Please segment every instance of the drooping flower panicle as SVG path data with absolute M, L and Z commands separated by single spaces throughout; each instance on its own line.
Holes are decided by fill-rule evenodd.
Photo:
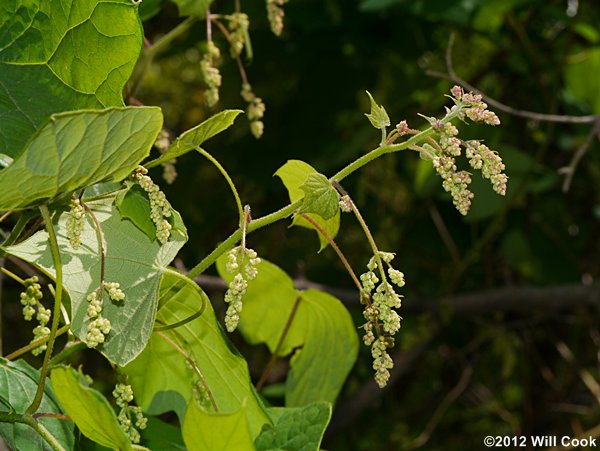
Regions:
M 416 149 L 422 152 L 423 156 L 431 160 L 434 168 L 443 181 L 442 185 L 445 191 L 451 194 L 454 205 L 461 214 L 466 215 L 470 209 L 472 200 L 474 196 L 469 187 L 472 181 L 471 174 L 464 170 L 458 170 L 457 158 L 461 156 L 463 147 L 472 169 L 482 170 L 482 176 L 490 180 L 493 188 L 498 194 L 505 195 L 508 178 L 504 172 L 505 167 L 499 155 L 477 140 L 464 141 L 458 138 L 458 130 L 450 121 L 455 118 L 465 121 L 481 122 L 490 125 L 498 125 L 500 121 L 496 114 L 488 110 L 480 94 L 464 93 L 461 87 L 455 86 L 451 89 L 452 99 L 455 104 L 447 112 L 446 116 L 441 120 L 434 117 L 427 118 L 435 133 L 433 141 L 434 147 L 428 143 Z
M 85 224 L 85 209 L 81 204 L 79 199 L 76 198 L 71 200 L 70 209 L 68 213 L 66 224 L 66 235 L 72 248 L 76 250 L 81 246 L 81 236 L 83 232 Z
M 403 287 L 405 282 L 403 273 L 390 265 L 396 254 L 380 251 L 370 259 L 367 265 L 368 271 L 359 276 L 362 286 L 361 301 L 365 306 L 363 315 L 367 322 L 363 327 L 365 332 L 363 338 L 364 345 L 371 346 L 375 379 L 380 387 L 384 387 L 389 379 L 389 371 L 393 366 L 393 362 L 386 349 L 394 346 L 393 337 L 401 327 L 401 319 L 396 310 L 401 307 L 401 296 L 396 293 L 394 286 Z M 384 263 L 387 267 L 387 273 L 383 267 Z
M 206 86 L 204 93 L 207 105 L 211 107 L 215 106 L 219 100 L 219 88 L 222 82 L 222 78 L 218 68 L 216 67 L 216 63 L 220 56 L 220 50 L 210 39 L 207 43 L 207 51 L 203 56 L 200 65 L 201 72 Z
M 33 330 L 33 337 L 32 342 L 49 336 L 51 331 L 47 326 L 51 316 L 51 311 L 45 308 L 41 303 L 43 296 L 37 275 L 23 281 L 25 289 L 20 295 L 20 301 L 23 306 L 22 313 L 26 321 L 31 321 L 35 314 L 38 325 Z M 45 343 L 38 346 L 31 351 L 33 355 L 38 355 L 47 349 L 47 344 Z
M 106 341 L 106 337 L 110 332 L 112 328 L 110 320 L 102 316 L 103 307 L 104 307 L 103 293 L 99 289 L 94 291 L 87 296 L 88 303 L 87 314 L 89 321 L 87 328 L 86 341 L 88 347 L 94 348 Z M 119 282 L 106 282 L 102 285 L 111 300 L 119 303 L 125 299 L 125 294 L 120 288 Z
M 133 391 L 130 385 L 124 384 L 117 384 L 112 393 L 117 405 L 120 407 L 120 411 L 117 417 L 121 428 L 133 443 L 139 443 L 141 438 L 138 430 L 142 430 L 146 428 L 147 424 L 147 418 L 144 417 L 141 407 L 130 405 L 134 398 Z
M 148 195 L 150 201 L 151 213 L 151 219 L 156 227 L 156 235 L 157 239 L 161 244 L 165 244 L 169 239 L 172 227 L 168 219 L 172 215 L 171 206 L 165 195 L 147 174 L 147 170 L 140 165 L 132 174 L 133 178 Z
M 242 299 L 246 292 L 248 286 L 248 282 L 256 278 L 258 271 L 257 267 L 261 260 L 254 250 L 238 246 L 231 250 L 227 255 L 226 270 L 231 274 L 235 274 L 233 280 L 229 283 L 228 288 L 225 294 L 224 301 L 229 304 L 225 318 L 225 324 L 228 331 L 232 332 L 236 329 L 240 319 L 239 315 L 243 308 Z

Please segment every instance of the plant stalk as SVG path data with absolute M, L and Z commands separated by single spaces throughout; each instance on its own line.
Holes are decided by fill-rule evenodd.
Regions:
M 50 213 L 46 205 L 42 205 L 40 209 L 49 237 L 49 242 L 56 274 L 55 280 L 56 290 L 51 327 L 47 347 L 42 366 L 40 370 L 40 378 L 34 399 L 26 412 L 32 414 L 38 409 L 41 403 L 44 392 L 45 384 L 51 357 L 58 328 L 63 290 L 62 281 L 63 276 L 62 271 L 62 265 L 59 247 L 52 221 Z

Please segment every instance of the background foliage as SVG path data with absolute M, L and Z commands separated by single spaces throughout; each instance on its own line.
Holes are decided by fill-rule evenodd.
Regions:
M 345 182 L 382 247 L 397 252 L 397 264 L 407 278 L 395 371 L 388 389 L 380 392 L 372 381 L 368 348 L 361 346 L 358 361 L 339 398 L 323 447 L 332 450 L 402 449 L 421 446 L 426 449 L 479 449 L 484 435 L 574 435 L 594 429 L 599 436 L 600 411 L 598 302 L 600 194 L 597 181 L 600 171 L 597 138 L 593 140 L 565 193 L 560 168 L 568 165 L 594 124 L 551 123 L 518 117 L 497 111 L 503 126 L 460 131 L 481 137 L 504 158 L 510 178 L 507 198 L 498 197 L 476 177 L 474 207 L 465 219 L 458 214 L 430 171 L 413 155 L 392 155 L 381 158 Z M 367 88 L 387 110 L 393 122 L 405 119 L 418 128 L 417 112 L 428 114 L 441 110 L 451 82 L 427 75 L 428 71 L 446 72 L 445 54 L 450 34 L 454 33 L 453 65 L 456 72 L 488 95 L 515 108 L 543 113 L 578 115 L 600 114 L 600 33 L 597 28 L 600 8 L 592 2 L 524 0 L 435 0 L 293 1 L 286 5 L 286 25 L 282 39 L 276 39 L 269 30 L 263 2 L 241 2 L 250 17 L 254 58 L 247 71 L 255 91 L 267 104 L 264 138 L 255 141 L 243 119 L 205 146 L 225 165 L 258 217 L 287 203 L 287 191 L 273 174 L 287 159 L 301 159 L 328 175 L 377 144 L 379 138 L 363 115 L 370 107 L 364 92 Z M 193 234 L 181 255 L 182 266 L 193 265 L 236 227 L 236 213 L 227 186 L 213 166 L 188 154 L 179 160 L 177 183 L 163 188 Z M 199 23 L 181 41 L 149 67 L 136 98 L 145 104 L 160 106 L 174 137 L 213 114 L 205 106 L 198 66 L 206 33 Z M 360 323 L 360 308 L 350 280 L 330 248 L 320 252 L 313 232 L 280 223 L 251 235 L 249 241 L 259 254 L 298 278 L 332 288 L 353 312 L 355 325 Z M 355 267 L 363 267 L 370 252 L 357 224 L 343 218 L 338 243 Z M 220 108 L 242 108 L 236 63 L 224 57 Z M 165 3 L 163 9 L 144 24 L 146 36 L 152 42 L 181 21 L 174 4 Z M 269 357 L 266 347 L 250 347 L 237 335 L 234 341 L 249 362 L 251 378 L 257 381 Z M 5 332 L 20 317 L 19 306 L 5 305 L 2 319 Z M 283 394 L 276 382 L 283 380 L 287 364 L 280 361 L 272 375 L 271 395 Z M 28 339 L 15 333 L 5 337 L 4 349 L 12 350 Z M 109 387 L 113 383 L 99 360 L 94 378 Z M 231 11 L 233 2 L 214 2 L 213 12 Z M 213 300 L 222 291 L 204 280 Z M 84 353 L 81 364 L 94 357 Z

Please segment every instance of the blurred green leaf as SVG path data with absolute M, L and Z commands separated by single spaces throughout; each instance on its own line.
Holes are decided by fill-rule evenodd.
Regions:
M 586 51 L 583 55 L 579 54 L 566 66 L 565 75 L 565 81 L 566 87 L 569 91 L 576 99 L 589 105 L 591 110 L 595 114 L 600 114 L 600 79 L 596 76 L 600 71 L 600 47 L 596 47 Z
M 179 12 L 180 16 L 197 16 L 201 18 L 205 16 L 206 11 L 212 2 L 212 0 L 171 0 L 177 5 Z

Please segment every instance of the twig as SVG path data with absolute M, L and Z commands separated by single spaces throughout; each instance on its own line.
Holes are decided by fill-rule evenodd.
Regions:
M 594 396 L 600 405 L 600 385 L 589 372 L 578 363 L 569 347 L 563 341 L 558 341 L 555 346 L 560 355 L 570 364 L 575 367 L 582 381 Z
M 427 207 L 433 222 L 439 234 L 447 248 L 454 263 L 460 262 L 460 253 L 456 244 L 448 230 L 443 220 L 443 219 L 435 205 L 429 199 L 427 202 Z
M 299 213 L 299 215 L 312 224 L 315 228 L 327 241 L 334 250 L 350 276 L 352 279 L 360 294 L 362 290 L 362 286 L 358 278 L 352 268 L 347 259 L 339 247 L 334 240 L 320 224 L 308 215 L 303 213 Z
M 457 400 L 460 396 L 467 388 L 473 372 L 473 368 L 469 366 L 464 369 L 458 382 L 448 394 L 444 398 L 431 417 L 424 431 L 410 444 L 409 449 L 413 449 L 421 447 L 427 443 L 435 429 L 443 417 L 444 414 L 453 402 Z
M 568 192 L 570 188 L 574 174 L 579 163 L 591 145 L 594 137 L 600 140 L 600 117 L 598 117 L 594 125 L 586 137 L 584 141 L 578 148 L 571 160 L 568 166 L 559 169 L 558 173 L 566 175 L 565 176 L 562 187 L 563 192 Z
M 566 446 L 560 445 L 556 447 L 550 448 L 544 451 L 563 451 L 573 449 L 577 447 L 571 443 L 578 443 L 578 440 L 582 439 L 586 439 L 595 438 L 600 436 L 600 423 L 594 427 L 580 434 L 569 442 L 570 444 Z
M 512 115 L 534 120 L 548 122 L 590 124 L 597 122 L 600 117 L 599 115 L 588 115 L 582 116 L 564 115 L 546 114 L 517 109 L 500 102 L 488 96 L 469 83 L 458 76 L 454 70 L 452 60 L 452 49 L 454 41 L 454 35 L 451 34 L 446 52 L 446 67 L 447 73 L 442 73 L 438 71 L 427 70 L 426 74 L 433 77 L 447 79 L 460 85 L 467 90 L 481 95 L 484 101 L 496 109 Z

